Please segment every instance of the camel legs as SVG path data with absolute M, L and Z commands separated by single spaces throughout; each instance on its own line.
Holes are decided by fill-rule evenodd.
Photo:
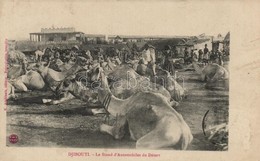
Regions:
M 110 134 L 111 135 L 116 139 L 122 139 L 125 133 L 126 117 L 124 116 L 118 116 L 116 119 L 116 121 L 113 126 L 108 125 L 106 124 L 102 124 L 100 127 L 100 131 L 106 133 Z
M 59 104 L 72 99 L 75 98 L 73 95 L 68 92 L 67 91 L 64 95 L 64 97 L 62 97 L 62 98 L 58 100 L 48 99 L 42 99 L 42 102 L 45 103 L 55 104 Z
M 91 109 L 91 111 L 93 115 L 100 114 L 104 114 L 107 112 L 103 109 L 105 108 L 93 108 L 95 109 Z
M 8 92 L 7 99 L 11 98 L 16 99 L 17 97 L 15 94 L 14 90 L 15 90 L 13 86 L 9 84 L 8 85 Z
M 220 79 L 224 76 L 225 72 L 222 70 L 217 70 L 215 74 L 210 81 L 213 82 L 214 82 Z
M 24 92 L 28 92 L 29 91 L 25 84 L 23 82 L 19 81 L 17 82 L 15 82 L 13 86 L 14 86 L 17 91 Z
M 180 140 L 182 135 L 182 129 L 181 131 L 180 127 L 176 126 L 176 122 L 171 121 L 170 119 L 164 118 L 157 124 L 157 125 L 155 129 L 145 135 L 136 141 L 136 148 L 141 149 L 156 149 L 160 148 L 171 147 L 179 143 Z

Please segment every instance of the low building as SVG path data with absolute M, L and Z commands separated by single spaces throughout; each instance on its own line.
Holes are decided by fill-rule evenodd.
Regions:
M 213 37 L 211 36 L 200 35 L 200 36 L 190 38 L 190 39 L 183 43 L 181 43 L 177 45 L 176 44 L 176 49 L 180 55 L 184 56 L 184 51 L 186 47 L 189 53 L 190 52 L 192 51 L 190 50 L 197 50 L 197 51 L 201 49 L 202 50 L 204 49 L 205 45 L 206 44 L 207 44 L 207 48 L 208 48 L 210 52 L 212 49 L 212 41 Z
M 52 27 L 54 28 L 43 28 L 42 27 L 41 32 L 30 33 L 30 41 L 43 42 L 56 42 L 69 41 L 73 41 L 84 42 L 85 40 L 84 34 L 83 32 L 75 31 L 75 28 L 71 27 L 67 28 L 56 28 Z
M 87 44 L 103 44 L 107 42 L 106 37 L 106 35 L 98 34 L 84 34 L 85 40 L 84 42 Z
M 223 38 L 221 34 L 217 34 L 219 35 L 217 37 L 213 37 L 212 44 L 213 51 L 220 50 L 221 52 L 224 48 L 223 47 L 224 36 Z

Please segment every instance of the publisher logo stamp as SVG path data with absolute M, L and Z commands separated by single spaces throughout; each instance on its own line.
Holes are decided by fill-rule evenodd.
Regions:
M 15 134 L 11 134 L 9 137 L 9 142 L 13 144 L 17 143 L 18 141 L 18 136 Z

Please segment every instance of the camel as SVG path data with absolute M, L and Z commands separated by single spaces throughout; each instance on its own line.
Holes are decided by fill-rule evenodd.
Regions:
M 24 62 L 26 60 L 27 62 L 27 59 L 24 53 L 21 52 L 17 50 L 10 50 L 12 51 L 8 51 L 8 64 L 20 64 Z
M 114 71 L 109 74 L 110 80 L 115 77 L 119 72 L 120 74 L 122 70 L 126 73 L 128 72 L 134 74 L 134 78 L 131 74 L 126 74 L 124 79 L 113 80 L 110 84 L 111 92 L 118 98 L 125 99 L 129 97 L 135 93 L 142 91 L 148 91 L 161 94 L 165 97 L 172 107 L 176 107 L 180 104 L 179 103 L 173 100 L 171 100 L 171 96 L 170 94 L 164 87 L 151 82 L 147 79 L 146 78 L 139 75 L 131 68 L 119 67 Z M 86 101 L 90 99 L 92 100 L 97 98 L 96 96 L 92 95 L 92 97 L 87 97 L 86 99 L 82 93 L 80 92 L 92 89 L 92 92 L 95 92 L 95 88 L 97 88 L 99 84 L 100 86 L 99 77 L 100 77 L 99 66 L 97 66 L 88 71 L 84 71 L 76 73 L 75 76 L 72 76 L 67 78 L 57 87 L 56 91 L 58 95 L 62 92 L 59 88 L 64 85 L 69 86 L 68 91 L 77 98 Z M 69 84 L 73 84 L 70 87 Z M 128 77 L 129 75 L 129 78 L 125 78 Z M 76 94 L 79 93 L 78 95 Z
M 66 79 L 60 83 L 56 90 L 56 92 L 59 96 L 62 93 L 69 93 L 76 98 L 93 105 L 102 107 L 100 103 L 98 101 L 98 95 L 96 91 L 86 86 L 84 83 L 77 81 L 76 80 L 74 77 L 66 78 Z M 104 114 L 105 112 L 103 108 L 91 108 L 91 112 L 93 115 L 100 114 Z
M 10 51 L 8 54 L 8 69 L 7 78 L 12 79 L 16 78 L 26 73 L 26 69 L 28 65 L 28 61 L 26 57 L 22 52 L 18 51 Z
M 141 76 L 132 69 L 132 68 L 125 64 L 120 65 L 122 66 L 118 66 L 112 71 L 102 68 L 107 74 L 110 81 L 110 87 L 113 94 L 117 97 L 123 99 L 130 97 L 133 93 L 135 93 L 139 91 L 150 91 L 158 93 L 160 93 L 166 97 L 171 103 L 173 107 L 174 107 L 178 106 L 178 102 L 171 98 L 171 94 L 164 87 L 159 84 L 154 83 L 149 80 L 148 78 Z M 77 73 L 77 80 L 80 79 L 85 83 L 85 85 L 93 83 L 93 84 L 97 83 L 98 79 L 96 78 L 99 78 L 98 73 L 96 70 L 101 66 L 99 65 L 95 65 L 97 66 L 92 67 L 92 69 L 84 72 L 81 72 Z
M 76 63 L 71 60 L 70 60 L 66 63 L 65 63 L 58 65 L 58 69 L 61 71 L 65 71 L 70 69 L 70 68 Z
M 45 87 L 45 83 L 42 77 L 38 72 L 34 71 L 30 70 L 32 71 L 25 72 L 27 73 L 15 79 L 11 80 L 10 79 L 10 83 L 16 88 L 14 89 L 18 91 L 27 92 L 29 90 L 40 90 L 44 88 Z
M 184 88 L 184 86 L 179 85 L 179 84 L 176 80 L 176 73 L 175 71 L 175 76 L 171 76 L 171 74 L 167 71 L 158 66 L 156 66 L 156 71 L 157 75 L 155 76 L 154 76 L 151 68 L 149 65 L 147 66 L 143 64 L 139 64 L 136 70 L 137 73 L 143 76 L 149 77 L 152 82 L 153 82 L 163 86 L 168 90 L 171 95 L 172 99 L 173 99 L 178 102 L 180 102 L 185 96 L 186 98 L 186 92 Z
M 178 103 L 173 99 L 172 99 L 171 95 L 167 89 L 160 85 L 150 81 L 150 79 L 142 76 L 137 73 L 131 68 L 126 65 L 122 65 L 118 67 L 113 71 L 108 74 L 109 81 L 110 80 L 112 80 L 112 85 L 110 82 L 110 88 L 114 96 L 119 97 L 117 98 L 125 99 L 129 97 L 133 94 L 142 91 L 148 91 L 156 93 L 160 93 L 167 98 L 168 101 L 172 103 L 170 104 L 174 107 L 178 106 Z
M 25 63 L 20 64 L 22 65 L 18 64 L 8 65 L 8 69 L 7 72 L 8 70 L 7 74 L 7 78 L 12 79 L 14 79 L 20 76 L 25 74 L 26 72 L 26 68 L 27 64 Z
M 109 114 L 116 118 L 116 123 L 112 126 L 103 123 L 100 127 L 100 131 L 112 135 L 116 139 L 122 139 L 126 132 L 130 132 L 130 138 L 136 141 L 136 148 L 147 149 L 156 149 L 168 147 L 172 147 L 178 149 L 186 150 L 188 146 L 191 142 L 193 138 L 189 127 L 186 123 L 181 115 L 175 110 L 171 106 L 167 100 L 163 95 L 159 93 L 147 92 L 138 92 L 132 95 L 128 98 L 123 100 L 118 98 L 114 96 L 110 90 L 106 77 L 102 68 L 98 68 L 100 73 L 101 81 L 101 86 L 97 90 L 98 98 L 100 102 L 103 102 L 104 110 Z M 78 96 L 87 98 L 92 96 L 92 88 L 87 90 L 78 92 L 76 91 Z M 73 87 L 77 83 L 73 83 L 64 82 L 58 89 L 66 91 Z
M 7 83 L 7 100 L 13 98 L 14 100 L 17 96 L 15 94 L 15 90 L 13 85 L 12 87 L 12 84 L 8 82 Z
M 34 70 L 40 73 L 44 80 L 48 85 L 51 89 L 52 91 L 56 91 L 55 90 L 59 83 L 67 77 L 75 73 L 81 69 L 82 69 L 82 66 L 84 66 L 84 59 L 86 58 L 79 57 L 74 65 L 68 70 L 62 72 L 58 72 L 54 70 L 49 68 L 49 64 L 46 66 L 45 67 L 43 63 L 37 63 L 33 69 Z
M 39 50 L 36 50 L 34 54 L 35 54 L 35 62 L 41 62 L 42 60 L 42 58 L 44 54 L 46 49 L 43 50 L 45 51 L 42 51 L 38 49 Z
M 43 78 L 44 81 L 49 88 L 54 92 L 55 92 L 57 87 L 60 83 L 62 81 L 67 77 L 74 74 L 75 73 L 81 69 L 82 69 L 82 66 L 85 66 L 84 62 L 86 62 L 84 57 L 78 57 L 75 64 L 68 70 L 67 71 L 59 72 L 49 68 L 49 65 L 50 63 L 46 66 L 43 65 L 43 63 L 37 63 L 33 70 L 35 70 L 40 73 Z M 63 93 L 63 97 L 58 100 L 47 99 L 43 99 L 43 103 L 59 104 L 63 102 L 71 99 L 75 97 L 74 96 L 67 92 L 68 93 Z
M 205 81 L 206 83 L 205 87 L 208 88 L 219 88 L 223 87 L 226 89 L 228 89 L 228 84 L 229 74 L 227 70 L 223 67 L 215 63 L 209 64 L 205 67 L 203 68 L 202 69 L 194 59 L 192 63 L 192 64 L 197 74 L 201 75 L 200 76 L 201 81 Z

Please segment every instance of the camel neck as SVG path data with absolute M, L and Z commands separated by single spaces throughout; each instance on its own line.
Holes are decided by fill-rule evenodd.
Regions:
M 64 74 L 68 76 L 73 74 L 82 68 L 81 67 L 77 62 L 68 70 L 64 71 Z
M 42 77 L 42 78 L 46 78 L 47 74 L 48 74 L 49 68 L 47 67 L 45 67 L 43 71 L 40 72 L 40 73 Z
M 109 88 L 106 76 L 102 73 L 101 76 L 101 85 L 98 90 L 98 96 L 99 100 L 101 103 L 105 102 L 105 100 L 106 96 L 110 95 L 110 100 L 107 109 L 110 114 L 114 116 L 119 115 L 125 115 L 127 111 L 127 105 L 126 107 L 127 100 L 122 100 L 115 97 L 111 92 Z
M 101 84 L 98 90 L 98 93 L 99 99 L 102 103 L 103 102 L 107 94 L 108 95 L 112 95 L 112 91 L 111 93 L 109 86 L 108 85 L 107 78 L 104 73 L 99 74 L 101 75 Z
M 95 94 L 91 91 L 92 90 L 88 88 L 83 85 L 79 82 L 75 81 L 72 85 L 70 90 L 69 92 L 76 97 L 84 101 L 88 101 L 90 97 L 91 97 Z

